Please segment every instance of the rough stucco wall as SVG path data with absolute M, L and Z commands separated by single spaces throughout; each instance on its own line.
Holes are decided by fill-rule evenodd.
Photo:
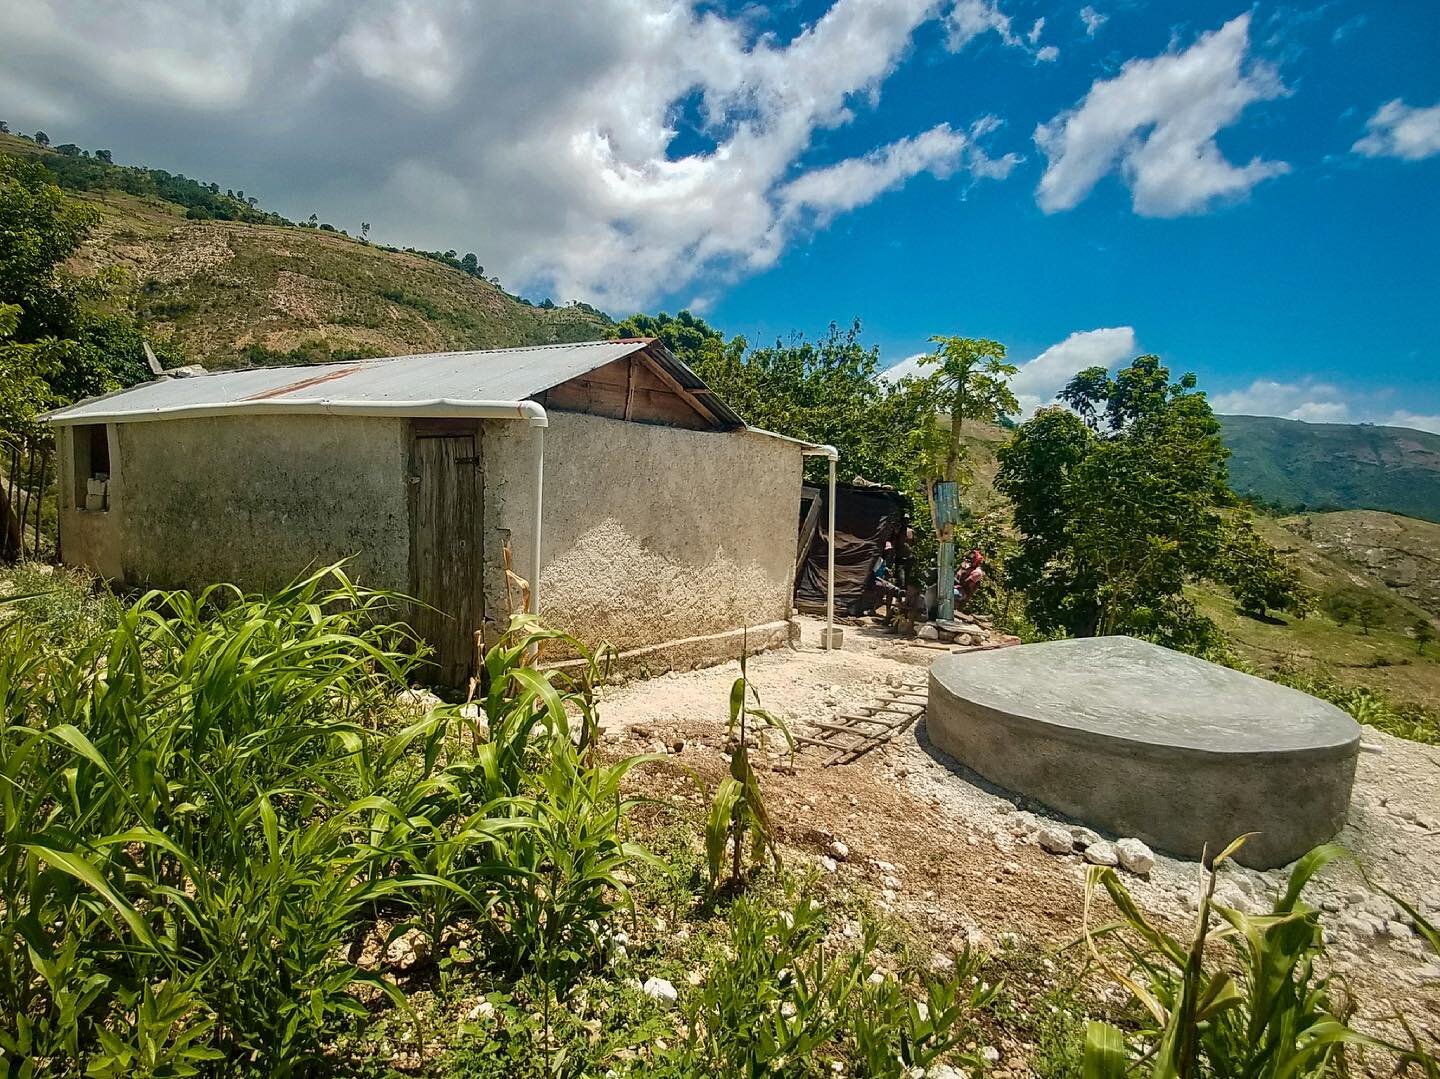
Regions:
M 364 585 L 402 589 L 408 588 L 407 427 L 402 419 L 276 415 L 224 417 L 118 424 L 119 468 L 125 479 L 112 504 L 123 513 L 120 543 L 121 576 L 128 582 L 171 587 L 196 587 L 216 581 L 231 581 L 251 590 L 281 586 L 306 569 L 354 555 L 348 571 Z
M 785 619 L 790 615 L 802 464 L 798 446 L 752 433 L 698 432 L 553 411 L 546 439 L 541 608 L 544 621 L 592 643 L 604 640 L 621 650 Z M 505 611 L 505 591 L 500 552 L 506 540 L 511 544 L 515 572 L 528 579 L 532 508 L 532 430 L 519 423 L 483 424 L 487 537 L 485 542 L 487 610 Z

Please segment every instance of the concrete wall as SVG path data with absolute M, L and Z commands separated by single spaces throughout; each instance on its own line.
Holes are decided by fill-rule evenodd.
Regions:
M 546 442 L 541 608 L 544 621 L 593 643 L 603 640 L 622 650 L 788 619 L 791 607 L 802 460 L 797 445 L 753 433 L 702 432 L 552 411 Z M 503 617 L 506 593 L 499 551 L 510 542 L 516 572 L 528 579 L 533 498 L 531 429 L 520 423 L 483 424 L 486 513 L 487 611 Z
M 355 555 L 350 571 L 365 585 L 402 589 L 408 588 L 407 423 L 402 419 L 306 416 L 239 416 L 113 425 L 110 511 L 104 515 L 66 509 L 61 520 L 64 561 L 84 564 L 129 583 L 191 588 L 222 580 L 257 589 L 279 587 L 307 568 Z M 62 484 L 74 471 L 62 462 Z
M 802 458 L 796 445 L 758 434 L 702 432 L 554 411 L 547 431 L 542 607 L 545 622 L 594 643 L 604 640 L 622 651 L 719 634 L 712 659 L 737 654 L 740 643 L 722 635 L 746 627 L 765 627 L 751 646 L 760 648 L 784 636 L 791 606 Z M 65 490 L 61 526 L 64 559 L 130 584 L 196 588 L 223 579 L 254 590 L 282 585 L 304 569 L 354 555 L 353 572 L 364 585 L 409 590 L 408 422 L 404 419 L 255 415 L 112 425 L 110 511 L 101 514 L 74 510 L 74 491 Z M 533 508 L 532 429 L 522 422 L 489 421 L 481 424 L 486 533 L 475 549 L 484 551 L 486 612 L 503 621 L 506 604 L 501 552 L 510 543 L 516 572 L 528 579 Z M 72 483 L 69 459 L 60 462 L 62 486 Z M 676 662 L 700 662 L 683 647 Z M 547 649 L 547 658 L 562 658 L 563 649 Z

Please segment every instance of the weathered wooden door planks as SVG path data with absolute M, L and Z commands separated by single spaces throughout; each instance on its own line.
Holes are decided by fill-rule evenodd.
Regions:
M 473 635 L 483 620 L 481 548 L 482 484 L 478 436 L 474 433 L 431 433 L 417 426 L 411 452 L 411 592 L 420 603 L 412 613 L 411 626 L 434 648 L 435 681 L 448 686 L 463 686 L 471 672 L 474 652 Z

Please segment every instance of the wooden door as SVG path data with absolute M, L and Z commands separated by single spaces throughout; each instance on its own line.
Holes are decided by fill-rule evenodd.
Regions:
M 420 603 L 412 613 L 411 627 L 432 646 L 433 677 L 438 684 L 455 687 L 465 685 L 474 663 L 474 634 L 480 627 L 483 616 L 481 558 L 482 492 L 478 434 L 472 432 L 431 432 L 418 425 L 411 445 L 411 593 Z

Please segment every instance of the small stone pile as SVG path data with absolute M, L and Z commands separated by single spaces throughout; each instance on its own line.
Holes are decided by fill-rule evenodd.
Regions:
M 1096 865 L 1118 867 L 1137 876 L 1147 877 L 1155 863 L 1155 855 L 1146 844 L 1136 838 L 1123 838 L 1111 843 L 1090 829 L 1079 825 L 1068 826 L 1051 822 L 1043 823 L 1029 814 L 1021 812 L 1015 815 L 1018 824 L 1025 827 L 1022 835 L 1030 836 L 1046 852 L 1057 855 L 1079 854 L 1085 862 Z
M 916 635 L 922 640 L 954 644 L 963 648 L 988 648 L 1003 647 L 1020 643 L 1020 639 L 1011 635 L 996 633 L 990 616 L 957 612 L 951 621 L 939 620 L 919 626 Z

